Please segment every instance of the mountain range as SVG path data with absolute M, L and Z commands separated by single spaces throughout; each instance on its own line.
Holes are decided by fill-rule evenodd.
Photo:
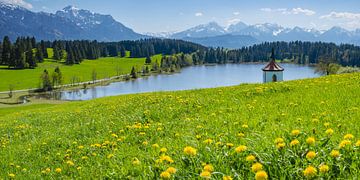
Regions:
M 215 22 L 199 25 L 189 29 L 179 32 L 149 33 L 144 35 L 135 32 L 121 23 L 117 21 L 110 15 L 104 15 L 87 10 L 79 9 L 73 6 L 68 6 L 54 13 L 34 12 L 18 6 L 0 2 L 0 37 L 7 35 L 13 40 L 20 36 L 33 36 L 41 40 L 50 40 L 61 39 L 68 40 L 83 39 L 105 41 L 134 40 L 153 37 L 164 38 L 181 39 L 213 47 L 238 48 L 255 44 L 267 41 L 294 41 L 298 40 L 305 41 L 314 41 L 333 42 L 337 44 L 346 43 L 360 45 L 360 29 L 352 31 L 347 30 L 340 27 L 334 27 L 326 31 L 322 31 L 297 27 L 291 28 L 283 27 L 277 24 L 268 23 L 251 25 L 246 24 L 242 22 L 225 27 L 221 26 Z
M 0 2 L 0 36 L 8 35 L 13 40 L 20 36 L 35 36 L 37 39 L 46 40 L 65 39 L 66 40 L 85 39 L 103 41 L 132 40 L 149 37 L 136 33 L 136 32 L 113 19 L 113 17 L 109 15 L 104 15 L 81 9 L 71 6 L 66 7 L 54 14 L 41 12 L 33 12 L 19 6 L 9 4 Z

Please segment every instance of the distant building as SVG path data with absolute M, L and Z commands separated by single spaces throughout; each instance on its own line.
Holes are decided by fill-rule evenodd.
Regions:
M 272 82 L 276 82 L 283 81 L 283 74 L 284 68 L 283 68 L 278 64 L 277 64 L 275 60 L 274 49 L 272 51 L 271 59 L 269 63 L 262 69 L 263 71 L 263 82 L 265 83 Z

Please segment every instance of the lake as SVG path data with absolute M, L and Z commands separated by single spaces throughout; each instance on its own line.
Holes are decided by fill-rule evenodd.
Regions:
M 76 90 L 68 90 L 60 92 L 54 92 L 49 96 L 51 99 L 62 100 L 88 100 L 102 97 L 129 94 L 163 91 L 170 91 L 183 90 L 229 86 L 237 85 L 243 83 L 262 83 L 263 72 L 261 70 L 266 64 L 224 64 L 226 65 L 200 66 L 194 66 L 183 68 L 180 73 L 172 74 L 168 75 L 162 74 L 121 82 L 115 82 L 105 86 L 98 86 L 86 89 Z M 321 75 L 316 74 L 313 67 L 290 64 L 281 64 L 281 66 L 285 68 L 284 75 L 284 80 L 291 80 L 318 77 Z

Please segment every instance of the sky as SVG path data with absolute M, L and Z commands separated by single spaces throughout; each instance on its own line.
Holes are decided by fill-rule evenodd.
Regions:
M 0 0 L 10 3 L 17 4 L 36 12 L 41 11 L 54 13 L 68 5 L 73 5 L 81 9 L 85 9 L 102 14 L 110 14 L 118 21 L 138 32 L 168 32 L 184 30 L 197 25 L 214 21 L 225 27 L 241 21 L 247 24 L 271 23 L 275 23 L 285 27 L 293 27 L 297 26 L 305 28 L 314 28 L 320 30 L 326 30 L 334 26 L 338 26 L 347 29 L 352 30 L 360 28 L 360 0 L 247 0 L 160 0 L 82 0 Z

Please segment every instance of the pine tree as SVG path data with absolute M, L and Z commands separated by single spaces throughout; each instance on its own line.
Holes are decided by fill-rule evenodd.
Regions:
M 137 74 L 136 69 L 133 65 L 130 75 L 132 78 L 137 78 Z
M 47 72 L 46 68 L 41 76 L 42 84 L 42 90 L 47 91 L 52 90 L 52 85 L 48 71 Z
M 12 48 L 10 40 L 8 36 L 5 36 L 3 40 L 2 49 L 3 47 L 2 54 L 2 62 L 1 60 L 0 64 L 9 65 L 10 63 L 11 58 L 11 54 Z
M 45 41 L 42 40 L 40 44 L 43 55 L 44 58 L 49 58 L 48 55 L 47 48 L 45 44 Z
M 42 51 L 41 45 L 38 45 L 36 49 L 36 55 L 35 53 L 36 58 L 35 58 L 37 62 L 43 62 L 44 60 L 43 49 Z
M 17 45 L 15 48 L 15 55 L 14 60 L 15 64 L 15 68 L 24 69 L 26 66 L 26 62 L 25 60 L 23 47 L 21 45 Z
M 33 54 L 33 52 L 31 49 L 27 51 L 26 54 L 26 64 L 27 64 L 29 68 L 35 68 L 37 66 L 36 61 Z
M 145 62 L 147 64 L 151 64 L 152 61 L 150 57 L 148 56 L 147 55 Z

